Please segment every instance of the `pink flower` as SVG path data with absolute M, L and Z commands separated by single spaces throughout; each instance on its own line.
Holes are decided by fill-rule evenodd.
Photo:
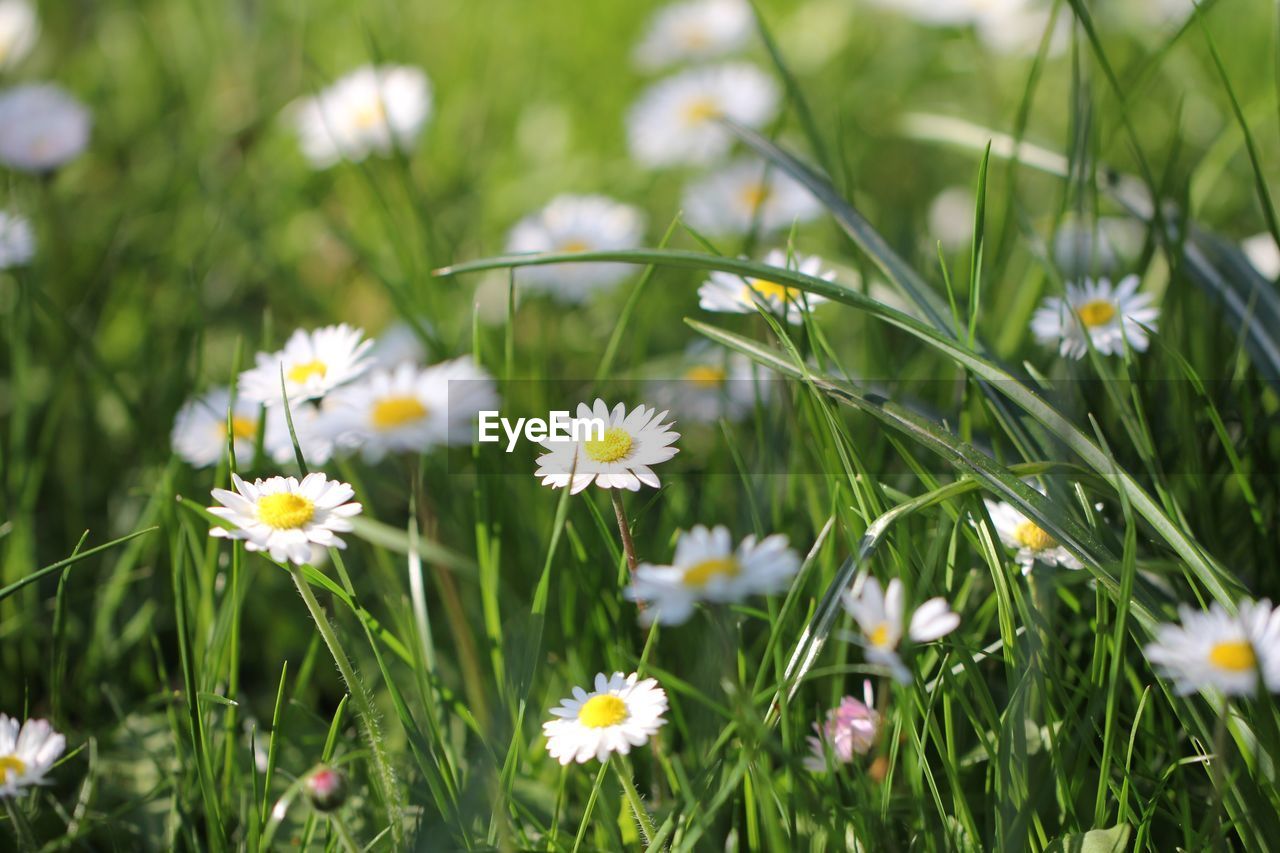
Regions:
M 855 754 L 862 755 L 869 752 L 874 743 L 879 725 L 879 716 L 873 708 L 874 698 L 870 681 L 864 681 L 864 702 L 850 696 L 845 696 L 837 707 L 829 711 L 825 723 L 814 723 L 816 735 L 807 738 L 813 754 L 804 760 L 805 767 L 813 772 L 823 772 L 830 766 L 851 763 Z

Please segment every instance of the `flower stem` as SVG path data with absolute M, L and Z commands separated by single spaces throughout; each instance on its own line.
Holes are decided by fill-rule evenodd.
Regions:
M 610 490 L 612 502 L 620 532 L 629 572 L 634 577 L 638 562 L 634 545 L 619 490 L 615 488 Z
M 4 797 L 7 812 L 17 837 L 19 850 L 27 851 L 36 851 L 40 849 L 28 820 L 14 796 Z
M 624 767 L 623 763 L 615 759 L 611 763 L 622 786 L 624 794 L 639 824 L 644 845 L 648 846 L 656 835 L 656 831 L 651 818 L 644 806 L 630 774 L 629 768 Z

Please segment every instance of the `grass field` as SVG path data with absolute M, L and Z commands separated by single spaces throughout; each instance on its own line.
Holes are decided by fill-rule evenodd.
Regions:
M 0 0 L 0 713 L 0 849 L 79 850 L 1273 850 L 1280 841 L 1280 618 L 1263 599 L 1280 595 L 1280 302 L 1274 193 L 1280 169 L 1280 18 L 1265 0 L 1070 2 L 946 0 L 699 0 L 714 22 L 685 41 L 653 24 L 660 5 L 549 0 L 37 3 L 38 29 Z M 600 399 L 631 414 L 554 465 L 532 441 L 477 443 L 476 412 L 535 418 Z M 287 495 L 254 491 L 253 480 L 313 473 L 351 485 Z M 342 323 L 363 331 L 375 349 L 316 343 L 306 333 Z M 46 81 L 65 89 L 75 106 L 23 106 L 15 92 Z M 400 91 L 362 89 L 350 72 L 401 65 Z M 57 736 L 13 743 L 18 722 L 45 719 Z M 637 406 L 669 411 L 642 426 Z

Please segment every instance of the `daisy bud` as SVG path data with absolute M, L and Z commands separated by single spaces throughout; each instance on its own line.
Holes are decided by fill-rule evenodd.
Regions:
M 347 795 L 347 783 L 345 775 L 338 769 L 321 764 L 314 768 L 306 779 L 305 786 L 308 797 L 315 808 L 323 812 L 329 812 L 337 809 L 345 802 Z

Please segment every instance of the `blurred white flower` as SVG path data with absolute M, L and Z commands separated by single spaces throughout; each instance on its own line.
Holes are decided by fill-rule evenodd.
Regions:
M 759 128 L 776 116 L 780 100 L 780 90 L 774 79 L 752 64 L 735 62 L 686 70 L 659 81 L 643 92 L 628 113 L 628 137 L 631 155 L 644 166 L 709 165 L 727 153 L 733 142 L 733 134 L 720 123 L 722 119 L 750 128 Z
M 677 420 L 711 424 L 721 418 L 737 420 L 752 412 L 757 402 L 767 402 L 771 387 L 767 380 L 757 379 L 753 364 L 746 356 L 713 346 L 706 341 L 696 341 L 687 348 L 683 356 L 683 368 L 678 378 L 653 380 L 650 386 L 651 395 L 656 405 L 670 410 Z
M 743 48 L 752 36 L 754 25 L 751 9 L 745 0 L 685 0 L 661 8 L 652 15 L 644 36 L 634 51 L 635 64 L 645 69 L 655 69 L 683 61 L 701 61 L 720 57 Z
M 854 756 L 867 754 L 875 744 L 880 722 L 879 714 L 875 711 L 874 694 L 870 680 L 863 680 L 863 700 L 850 696 L 843 697 L 839 706 L 829 711 L 826 720 L 821 724 L 815 723 L 813 727 L 817 735 L 806 737 L 812 754 L 804 759 L 804 765 L 810 772 L 824 772 L 839 765 L 852 763 Z
M 40 29 L 39 20 L 34 7 L 28 0 L 0 0 L 0 70 L 12 68 L 28 56 L 36 43 Z
M 843 601 L 844 607 L 856 621 L 862 633 L 867 660 L 872 663 L 887 667 L 899 682 L 909 682 L 911 677 L 898 652 L 906 624 L 906 636 L 914 643 L 930 642 L 950 633 L 960 624 L 960 617 L 951 611 L 945 599 L 937 596 L 925 602 L 907 617 L 901 580 L 893 578 L 883 590 L 875 577 L 867 577 L 857 595 L 852 591 L 846 592 Z
M 0 798 L 17 796 L 23 788 L 43 784 L 47 773 L 65 749 L 65 737 L 54 730 L 48 722 L 42 719 L 30 719 L 20 725 L 18 720 L 0 713 Z
M 972 245 L 976 199 L 971 189 L 961 186 L 954 186 L 941 191 L 931 202 L 927 215 L 928 235 L 931 248 L 934 241 L 941 243 L 944 250 L 952 252 L 961 250 Z
M 686 187 L 683 199 L 687 222 L 696 229 L 715 235 L 746 233 L 756 226 L 761 233 L 769 233 L 817 218 L 823 212 L 820 202 L 802 185 L 757 159 L 740 159 Z
M 1135 221 L 1120 217 L 1097 217 L 1084 221 L 1073 215 L 1062 222 L 1053 237 L 1052 248 L 1054 261 L 1065 278 L 1072 280 L 1098 275 L 1107 276 L 1115 272 L 1139 254 L 1144 237 L 1144 227 Z
M 217 464 L 228 451 L 227 418 L 231 401 L 229 389 L 225 387 L 216 387 L 199 396 L 188 400 L 177 413 L 171 433 L 171 444 L 175 453 L 190 465 L 200 468 Z M 248 467 L 252 462 L 259 428 L 260 410 L 259 404 L 237 399 L 231 419 L 237 465 Z
M 1247 239 L 1242 242 L 1242 249 L 1250 262 L 1263 277 L 1273 280 L 1280 276 L 1280 249 L 1269 232 L 1263 232 Z
M 555 719 L 545 722 L 542 727 L 549 753 L 563 765 L 573 762 L 584 763 L 593 758 L 603 763 L 612 753 L 628 754 L 631 748 L 645 744 L 666 722 L 663 716 L 669 706 L 666 694 L 653 678 L 639 680 L 636 673 L 627 676 L 615 671 L 611 676 L 596 674 L 592 693 L 574 686 L 572 698 L 563 699 L 559 706 L 550 710 Z
M 602 399 L 597 399 L 591 407 L 580 402 L 576 417 L 580 419 L 597 419 L 605 425 L 603 435 L 580 436 L 578 440 L 570 439 L 554 440 L 548 437 L 540 442 L 549 451 L 539 457 L 535 476 L 542 478 L 542 484 L 554 488 L 568 487 L 574 495 L 594 483 L 605 489 L 614 488 L 638 491 L 643 484 L 657 489 L 661 483 L 651 466 L 667 461 L 679 451 L 672 445 L 680 434 L 671 431 L 672 423 L 662 423 L 668 414 L 640 405 L 628 412 L 624 403 L 619 403 L 610 411 Z
M 472 442 L 475 433 L 469 428 L 480 410 L 497 408 L 498 398 L 492 378 L 468 356 L 423 368 L 404 363 L 393 369 L 376 369 L 358 381 L 334 392 L 325 404 L 339 445 L 359 447 L 366 462 L 376 463 L 389 452 L 425 452 L 438 445 L 457 445 Z
M 1005 546 L 1016 550 L 1016 561 L 1022 568 L 1023 575 L 1029 575 L 1036 561 L 1048 566 L 1061 566 L 1067 569 L 1082 569 L 1082 564 L 1046 532 L 1009 503 L 984 500 L 988 513 L 1000 539 Z
M 373 363 L 367 353 L 373 342 L 365 339 L 363 331 L 343 323 L 309 331 L 298 329 L 292 334 L 282 350 L 272 353 L 258 353 L 255 358 L 256 366 L 243 372 L 239 378 L 239 392 L 246 400 L 274 407 L 283 403 L 282 383 L 291 405 L 322 397 L 332 390 L 362 375 Z
M 802 325 L 805 312 L 826 301 L 824 297 L 761 278 L 748 278 L 722 271 L 713 271 L 698 291 L 701 308 L 708 311 L 735 313 L 756 313 L 760 304 L 776 315 L 783 316 L 790 324 Z M 823 269 L 823 260 L 815 256 L 790 255 L 785 251 L 776 249 L 770 251 L 762 261 L 765 265 L 779 269 L 792 271 L 829 281 L 835 278 L 835 272 Z
M 277 562 L 288 560 L 301 565 L 309 562 L 313 546 L 345 548 L 345 544 L 336 534 L 354 529 L 350 519 L 361 512 L 362 504 L 350 502 L 355 492 L 349 484 L 327 479 L 323 473 L 313 472 L 299 481 L 293 477 L 274 477 L 247 483 L 233 473 L 232 480 L 235 491 L 214 488 L 210 494 L 222 505 L 209 508 L 209 512 L 233 524 L 233 528 L 211 527 L 210 536 L 244 541 L 247 551 L 266 551 Z
M 1061 356 L 1081 359 L 1088 353 L 1087 335 L 1094 348 L 1102 355 L 1123 354 L 1126 341 L 1131 349 L 1138 352 L 1146 351 L 1149 341 L 1145 327 L 1156 329 L 1159 312 L 1151 303 L 1151 294 L 1137 293 L 1140 281 L 1136 275 L 1129 275 L 1113 287 L 1108 278 L 1086 279 L 1083 284 L 1067 284 L 1067 298 L 1047 297 L 1032 317 L 1032 332 L 1042 344 L 1058 345 Z
M 661 566 L 644 563 L 637 567 L 632 584 L 624 591 L 625 598 L 647 604 L 639 615 L 642 626 L 655 622 L 674 625 L 687 621 L 699 601 L 722 603 L 740 602 L 750 595 L 768 595 L 784 591 L 800 566 L 800 557 L 789 548 L 786 536 L 776 534 L 759 541 L 751 534 L 734 550 L 728 529 L 722 525 L 710 530 L 699 524 L 678 538 L 672 566 Z
M 521 220 L 512 230 L 508 238 L 507 251 L 513 253 L 571 253 L 633 249 L 640 245 L 644 235 L 645 217 L 638 209 L 599 195 L 566 195 L 558 196 L 542 209 Z M 593 262 L 523 267 L 516 271 L 517 280 L 525 287 L 550 294 L 567 302 L 581 303 L 593 293 L 616 284 L 631 275 L 634 269 L 631 265 Z
M 338 449 L 337 442 L 340 434 L 328 400 L 294 403 L 291 398 L 289 410 L 298 444 L 308 465 L 322 465 L 330 460 Z M 267 406 L 265 413 L 264 452 L 278 465 L 284 466 L 295 462 L 296 455 L 284 405 Z
M 1073 16 L 1069 6 L 1060 8 L 1055 19 L 1052 2 L 1040 2 L 1036 0 L 989 0 L 990 8 L 977 16 L 974 21 L 976 32 L 981 42 L 992 51 L 1007 55 L 1026 56 L 1034 54 L 1038 49 L 1052 20 L 1053 28 L 1049 38 L 1048 56 L 1060 56 L 1070 43 L 1070 29 Z
M 0 270 L 7 269 L 28 264 L 34 257 L 36 248 L 35 235 L 30 223 L 26 218 L 14 213 L 0 210 Z
M 1196 611 L 1184 605 L 1179 608 L 1181 624 L 1161 624 L 1155 629 L 1153 642 L 1144 648 L 1145 655 L 1162 675 L 1173 680 L 1176 693 L 1185 694 L 1207 688 L 1215 688 L 1228 695 L 1255 695 L 1260 672 L 1267 690 L 1280 693 L 1280 611 L 1273 609 L 1269 599 L 1256 602 L 1245 600 L 1240 602 L 1237 615 L 1231 615 L 1220 603 L 1214 602 L 1208 611 Z
M 0 91 L 0 162 L 14 169 L 31 172 L 47 172 L 58 168 L 81 154 L 88 145 L 92 118 L 88 109 L 63 89 L 53 84 L 24 84 Z
M 394 368 L 402 364 L 420 365 L 425 359 L 426 355 L 421 337 L 407 321 L 398 320 L 386 328 L 378 335 L 368 353 L 376 365 L 389 369 Z M 416 323 L 428 331 L 433 327 L 425 318 L 418 317 Z
M 420 69 L 407 66 L 361 66 L 316 95 L 296 101 L 287 109 L 297 129 L 303 154 L 315 168 L 326 168 L 342 160 L 361 161 L 371 154 L 388 155 L 396 148 L 408 152 L 431 116 L 432 94 L 430 81 Z

